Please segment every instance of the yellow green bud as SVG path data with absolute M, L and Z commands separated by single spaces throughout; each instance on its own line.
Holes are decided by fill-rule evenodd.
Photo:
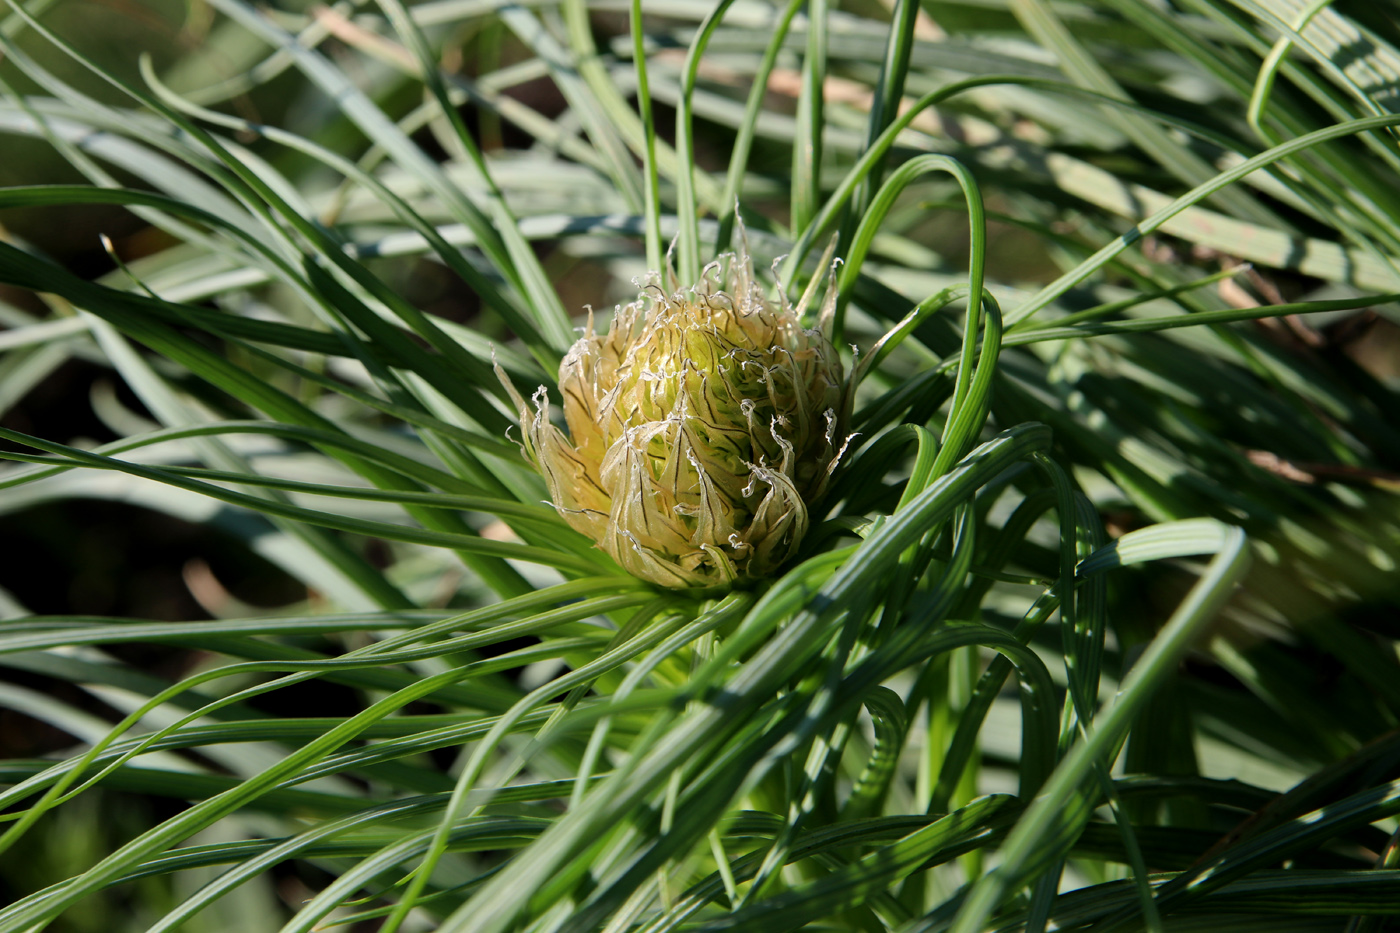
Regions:
M 635 302 L 618 308 L 607 334 L 595 334 L 591 314 L 586 334 L 566 354 L 558 375 L 568 436 L 552 423 L 543 386 L 528 406 L 501 370 L 497 371 L 519 410 L 526 454 L 539 467 L 560 515 L 635 576 L 671 588 L 710 588 L 769 575 L 794 554 L 809 526 L 809 504 L 821 495 L 843 451 L 847 388 L 839 358 L 826 335 L 834 295 L 829 292 L 818 330 L 803 329 L 799 320 L 812 289 L 797 308 L 767 300 L 754 280 L 751 259 L 744 251 L 708 266 L 695 286 L 668 294 L 652 281 Z

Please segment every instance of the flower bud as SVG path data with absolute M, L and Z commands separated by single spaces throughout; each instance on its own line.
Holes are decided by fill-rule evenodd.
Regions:
M 668 295 L 652 280 L 635 303 L 618 308 L 607 334 L 595 334 L 591 314 L 586 335 L 574 344 L 560 365 L 559 384 L 568 436 L 551 422 L 545 389 L 538 389 L 532 409 L 497 368 L 519 412 L 526 454 L 540 469 L 559 514 L 633 575 L 670 588 L 709 588 L 769 575 L 794 554 L 809 526 L 809 504 L 820 496 L 846 445 L 841 435 L 848 397 L 840 359 L 826 336 L 835 292 L 830 287 L 818 330 L 804 329 L 798 322 L 814 287 L 796 308 L 766 300 L 754 279 L 750 257 L 743 251 L 707 267 L 696 285 Z

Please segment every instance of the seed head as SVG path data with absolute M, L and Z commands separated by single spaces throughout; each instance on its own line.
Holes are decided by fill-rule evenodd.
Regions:
M 803 329 L 799 321 L 813 288 L 796 308 L 766 300 L 754 279 L 750 256 L 743 250 L 708 266 L 694 286 L 667 294 L 652 277 L 634 303 L 619 307 L 606 334 L 594 333 L 591 313 L 586 334 L 567 352 L 558 375 L 568 436 L 552 423 L 543 386 L 528 406 L 498 366 L 497 371 L 519 410 L 526 454 L 540 469 L 559 514 L 633 575 L 670 588 L 711 588 L 770 574 L 794 554 L 809 525 L 809 504 L 820 496 L 846 445 L 842 433 L 848 395 L 840 360 L 826 335 L 835 291 L 829 287 L 818 330 Z

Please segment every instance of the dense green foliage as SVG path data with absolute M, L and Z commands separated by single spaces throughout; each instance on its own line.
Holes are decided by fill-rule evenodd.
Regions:
M 188 8 L 12 0 L 0 24 L 0 145 L 13 154 L 0 205 L 18 224 L 0 237 L 0 405 L 11 407 L 70 358 L 107 368 L 124 388 L 91 401 L 112 442 L 1 428 L 0 511 L 23 515 L 39 501 L 117 499 L 221 529 L 301 586 L 305 600 L 263 611 L 225 597 L 196 622 L 38 615 L 7 598 L 0 662 L 36 686 L 0 683 L 0 704 L 48 723 L 75 744 L 47 757 L 0 762 L 0 861 L 14 902 L 0 909 L 0 931 L 632 931 L 1329 930 L 1372 933 L 1400 911 L 1400 393 L 1382 342 L 1400 320 L 1400 54 L 1394 6 L 1275 0 L 979 0 L 888 4 L 443 0 L 257 5 L 241 0 L 190 0 Z M 584 310 L 634 298 L 637 279 L 671 261 L 683 283 L 736 243 L 739 211 L 769 287 L 822 287 L 828 242 L 837 257 L 836 340 L 857 383 L 849 448 L 797 557 L 778 576 L 705 598 L 636 581 L 560 519 L 514 441 L 520 431 L 492 358 L 523 388 L 554 383 Z M 95 280 L 45 255 L 42 217 L 139 217 L 141 248 L 116 248 Z M 178 27 L 178 43 L 122 31 L 140 16 Z M 160 645 L 176 666 L 144 666 L 137 645 Z M 306 715 L 306 696 L 335 696 L 331 714 Z

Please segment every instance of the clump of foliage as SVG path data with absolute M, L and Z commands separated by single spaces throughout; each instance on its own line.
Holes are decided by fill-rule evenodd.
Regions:
M 1400 293 L 1400 37 L 1386 12 L 1291 0 L 1008 0 L 879 4 L 444 0 L 280 6 L 201 0 L 178 12 L 184 53 L 105 46 L 68 1 L 11 3 L 0 26 L 0 131 L 83 181 L 0 188 L 0 207 L 43 218 L 84 206 L 120 207 L 149 227 L 138 251 L 108 246 L 110 271 L 92 280 L 54 261 L 19 228 L 0 239 L 0 402 L 10 406 L 70 357 L 107 367 L 129 395 L 93 397 L 110 443 L 1 428 L 0 510 L 21 511 L 44 499 L 120 498 L 223 529 L 304 586 L 306 601 L 261 611 L 227 598 L 195 622 L 33 615 L 13 603 L 0 630 L 0 662 L 65 691 L 5 685 L 0 703 L 50 723 L 79 744 L 53 756 L 0 763 L 1 840 L 15 889 L 0 931 L 59 930 L 705 931 L 1378 930 L 1400 902 L 1400 574 L 1400 398 L 1383 347 Z M 494 369 L 562 406 L 557 379 L 587 303 L 605 310 L 672 262 L 682 284 L 740 244 L 739 213 L 774 307 L 821 290 L 836 255 L 829 326 L 853 388 L 840 431 L 855 434 L 793 548 L 730 588 L 660 589 L 626 572 L 547 503 L 549 488 L 517 446 L 519 410 Z M 182 649 L 180 670 L 148 671 L 127 648 L 147 643 Z M 337 715 L 306 716 L 294 703 L 313 689 L 338 696 Z

